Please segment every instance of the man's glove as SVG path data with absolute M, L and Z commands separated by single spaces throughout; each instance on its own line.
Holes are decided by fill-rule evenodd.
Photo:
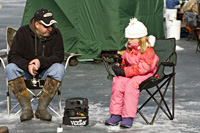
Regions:
M 116 76 L 124 76 L 125 78 L 125 74 L 124 69 L 123 69 L 116 65 L 112 66 L 112 68 Z
M 114 54 L 113 56 L 114 62 L 116 62 L 121 63 L 122 61 L 121 55 L 119 54 Z

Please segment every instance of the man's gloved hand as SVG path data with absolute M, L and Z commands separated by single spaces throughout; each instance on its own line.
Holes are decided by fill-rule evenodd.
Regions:
M 113 56 L 114 62 L 116 62 L 121 63 L 122 61 L 121 55 L 119 54 L 114 54 Z
M 125 78 L 125 74 L 124 69 L 123 69 L 116 65 L 112 66 L 112 68 L 114 72 L 116 75 L 117 76 L 124 76 Z

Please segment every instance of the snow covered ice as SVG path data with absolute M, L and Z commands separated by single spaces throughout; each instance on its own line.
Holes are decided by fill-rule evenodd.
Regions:
M 62 109 L 64 112 L 65 99 L 75 97 L 81 97 L 88 98 L 89 102 L 89 125 L 84 127 L 77 127 L 62 125 L 64 132 L 77 133 L 102 133 L 107 132 L 130 133 L 199 133 L 200 131 L 200 80 L 200 53 L 195 53 L 197 42 L 193 40 L 187 41 L 187 38 L 181 38 L 181 40 L 177 41 L 177 47 L 176 47 L 178 58 L 177 60 L 175 84 L 175 117 L 172 121 L 168 119 L 162 111 L 159 111 L 157 116 L 153 125 L 147 125 L 140 115 L 138 114 L 136 119 L 134 121 L 132 128 L 128 129 L 122 129 L 118 126 L 105 126 L 104 121 L 110 117 L 109 111 L 109 107 L 111 92 L 112 81 L 106 79 L 107 74 L 102 63 L 96 63 L 92 62 L 86 63 L 80 63 L 76 66 L 69 66 L 65 75 L 63 84 L 62 103 Z M 35 118 L 33 120 L 25 122 L 20 122 L 19 115 L 15 116 L 13 112 L 8 118 L 7 110 L 6 91 L 6 84 L 4 71 L 2 65 L 0 68 L 0 126 L 5 124 L 9 129 L 10 133 L 55 133 L 60 124 L 62 124 L 62 118 L 57 116 L 51 112 L 53 117 L 51 122 L 42 121 Z M 5 35 L 6 26 L 11 26 L 17 28 L 20 26 L 26 0 L 0 0 L 2 7 L 0 10 L 0 49 L 6 48 Z M 148 118 L 152 116 L 151 110 L 154 106 L 147 106 L 144 108 Z M 52 102 L 52 104 L 57 108 L 57 94 Z M 144 97 L 147 97 L 142 92 L 140 96 L 139 107 Z M 34 111 L 37 107 L 37 99 L 32 105 Z M 17 102 L 12 93 L 12 104 L 17 103 Z M 165 97 L 167 101 L 171 101 L 170 96 Z M 5 52 L 4 50 L 0 53 Z

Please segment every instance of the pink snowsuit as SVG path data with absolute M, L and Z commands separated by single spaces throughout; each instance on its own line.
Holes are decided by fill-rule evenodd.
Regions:
M 111 115 L 121 115 L 123 119 L 124 118 L 128 118 L 133 117 L 131 118 L 136 118 L 138 99 L 139 101 L 139 95 L 140 91 L 138 90 L 139 86 L 143 81 L 152 76 L 156 71 L 158 64 L 159 59 L 157 55 L 155 54 L 154 49 L 153 47 L 148 47 L 144 54 L 141 54 L 140 49 L 132 49 L 129 53 L 126 49 L 126 51 L 122 56 L 122 63 L 121 67 L 124 69 L 126 77 L 118 76 L 113 78 L 112 88 L 112 92 L 109 111 Z

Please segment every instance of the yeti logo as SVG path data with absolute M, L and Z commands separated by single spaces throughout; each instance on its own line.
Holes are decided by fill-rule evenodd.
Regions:
M 81 126 L 86 125 L 87 120 L 82 120 L 84 121 L 80 120 L 78 121 L 70 121 L 72 125 L 77 126 Z

